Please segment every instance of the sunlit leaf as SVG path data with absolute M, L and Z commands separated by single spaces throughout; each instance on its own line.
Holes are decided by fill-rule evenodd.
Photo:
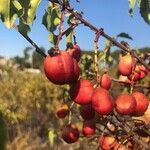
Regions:
M 22 21 L 26 24 L 31 25 L 33 22 L 35 18 L 36 11 L 41 1 L 42 0 L 19 0 L 20 3 L 24 9 L 24 13 L 21 19 L 22 19 Z
M 52 44 L 56 44 L 57 40 L 57 35 L 53 34 L 55 33 L 50 32 L 49 35 L 48 39 Z
M 49 129 L 48 136 L 51 146 L 55 145 L 54 144 L 54 140 L 56 135 L 55 136 L 54 129 L 50 128 L 52 129 Z
M 132 16 L 133 15 L 133 11 L 137 0 L 128 0 L 129 4 L 129 14 Z
M 0 0 L 0 16 L 2 21 L 6 26 L 7 27 L 9 28 L 12 27 L 12 26 L 16 19 L 19 13 L 20 16 L 22 14 L 20 14 L 22 11 L 22 7 L 18 1 L 14 0 Z
M 46 10 L 45 9 L 45 14 L 44 14 L 42 22 L 45 27 L 46 27 L 48 31 L 52 32 L 55 31 L 60 22 L 60 14 L 59 5 L 54 3 L 49 2 L 49 4 Z

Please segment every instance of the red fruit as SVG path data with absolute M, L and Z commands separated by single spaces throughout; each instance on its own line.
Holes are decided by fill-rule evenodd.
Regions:
M 79 80 L 74 84 L 73 84 L 70 90 L 70 96 L 72 100 L 73 100 L 77 103 L 82 105 L 89 104 L 91 101 L 92 96 L 94 89 L 93 84 L 88 80 L 81 79 L 83 80 Z
M 131 95 L 127 94 L 123 94 L 119 96 L 118 97 L 116 101 L 116 111 L 121 114 L 127 115 L 131 114 L 135 111 L 136 107 L 136 102 L 135 98 Z
M 128 77 L 130 80 L 137 81 L 142 79 L 148 74 L 148 70 L 142 65 L 136 65 L 136 67 L 133 73 Z
M 78 63 L 81 57 L 81 50 L 79 46 L 78 45 L 74 45 L 72 49 L 71 48 L 67 51 L 75 60 L 76 58 L 76 60 Z
M 82 132 L 84 136 L 89 137 L 95 134 L 95 128 L 96 130 L 95 123 L 91 121 L 84 121 L 83 125 Z
M 127 77 L 132 81 L 137 81 L 141 79 L 141 75 L 140 71 L 141 73 L 139 65 L 136 65 L 135 69 L 131 75 Z
M 106 135 L 102 136 L 99 138 L 99 146 L 104 150 L 108 150 L 112 149 L 115 145 L 116 144 L 116 140 L 113 136 L 109 136 L 108 134 L 108 136 Z
M 119 73 L 125 76 L 130 76 L 128 75 L 132 74 L 132 70 L 135 68 L 135 64 L 134 60 L 130 54 L 128 54 L 120 58 L 119 65 L 118 64 L 118 69 Z
M 66 142 L 70 144 L 76 142 L 78 140 L 79 136 L 79 132 L 77 127 L 73 124 L 70 124 L 66 126 L 62 129 L 62 139 Z
M 95 88 L 92 98 L 92 105 L 95 111 L 101 115 L 106 115 L 110 114 L 113 110 L 114 106 L 114 101 L 112 97 L 107 90 L 106 90 L 102 88 L 97 88 L 96 90 Z
M 53 56 L 49 55 L 45 58 L 44 63 L 44 70 L 47 77 L 50 81 L 56 84 L 61 84 L 59 85 L 65 84 L 69 84 L 73 83 L 78 79 L 79 75 L 79 68 L 78 64 L 75 59 L 72 58 L 68 53 L 64 51 L 60 51 L 60 53 L 56 55 Z
M 144 67 L 146 66 L 140 65 L 139 64 L 140 73 L 140 77 L 141 79 L 145 77 L 148 73 L 148 70 Z
M 100 80 L 100 85 L 101 87 L 107 89 L 105 90 L 109 90 L 111 86 L 112 80 L 110 76 L 106 73 L 104 74 L 103 74 Z
M 127 77 L 132 81 L 137 81 L 141 79 L 140 74 L 140 72 L 135 71 L 129 76 Z
M 67 104 L 64 104 L 58 108 L 56 112 L 58 118 L 65 118 L 69 113 L 69 108 Z
M 134 113 L 136 115 L 143 115 L 147 109 L 149 104 L 149 100 L 148 99 L 143 93 L 139 92 L 133 92 L 132 94 L 136 101 L 136 107 Z
M 84 120 L 90 120 L 94 118 L 95 114 L 95 110 L 93 109 L 91 104 L 86 104 L 88 105 L 81 105 L 80 110 L 80 114 Z

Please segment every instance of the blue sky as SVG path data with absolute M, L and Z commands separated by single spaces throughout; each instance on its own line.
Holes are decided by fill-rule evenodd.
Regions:
M 84 12 L 84 18 L 85 18 L 98 27 L 102 27 L 107 34 L 114 36 L 121 32 L 125 32 L 129 34 L 134 40 L 129 42 L 133 48 L 147 47 L 150 46 L 150 28 L 144 21 L 140 15 L 137 8 L 132 19 L 128 14 L 128 0 L 92 0 L 82 0 L 78 3 L 74 0 L 72 0 L 72 6 L 76 9 Z M 10 57 L 17 55 L 23 55 L 23 50 L 25 46 L 30 46 L 30 44 L 20 35 L 13 29 L 8 30 L 0 21 L 0 55 Z M 40 46 L 42 46 L 48 49 L 52 46 L 50 44 L 48 41 L 48 33 L 45 27 L 41 24 L 42 20 L 42 17 L 44 13 L 44 9 L 46 8 L 47 2 L 46 0 L 43 0 L 38 9 L 37 14 L 37 18 L 32 27 L 32 32 L 28 35 Z M 93 49 L 93 42 L 95 34 L 85 26 L 79 26 L 76 30 L 77 41 L 81 48 L 82 49 Z M 103 50 L 105 40 L 103 37 L 99 42 L 99 48 Z M 61 49 L 65 48 L 65 40 L 63 40 L 60 45 Z

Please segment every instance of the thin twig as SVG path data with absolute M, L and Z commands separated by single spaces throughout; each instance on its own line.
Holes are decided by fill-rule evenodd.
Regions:
M 35 42 L 33 42 L 33 41 L 29 36 L 22 34 L 24 33 L 19 32 L 18 27 L 14 24 L 13 23 L 13 28 L 17 30 L 20 34 L 21 35 L 36 49 L 36 53 L 37 52 L 40 54 L 44 57 L 48 56 L 44 53 L 45 52 L 41 50 Z
M 94 53 L 94 68 L 96 76 L 97 81 L 98 83 L 99 77 L 99 70 L 98 66 L 99 68 L 98 63 L 98 48 L 99 50 L 98 43 L 99 39 L 101 34 L 102 34 L 103 30 L 98 30 L 100 31 L 96 33 L 96 36 L 94 41 L 95 45 L 95 46 L 94 50 L 95 48 Z

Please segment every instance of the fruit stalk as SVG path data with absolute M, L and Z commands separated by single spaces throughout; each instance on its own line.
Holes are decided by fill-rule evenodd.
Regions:
M 98 48 L 98 43 L 100 36 L 101 35 L 103 31 L 101 29 L 100 31 L 96 33 L 96 36 L 94 42 L 95 43 L 94 50 L 94 68 L 96 76 L 97 81 L 98 81 L 99 75 L 98 61 L 98 52 L 99 46 Z

